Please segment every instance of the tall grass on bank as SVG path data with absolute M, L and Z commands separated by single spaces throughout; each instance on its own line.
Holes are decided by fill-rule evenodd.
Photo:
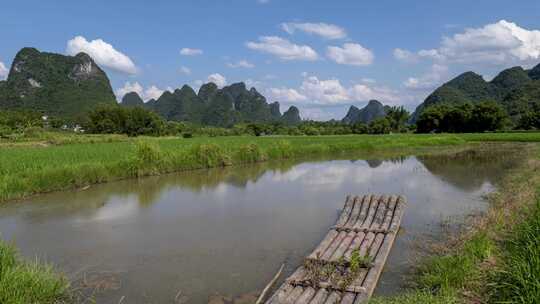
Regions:
M 0 148 L 0 202 L 24 197 L 39 193 L 81 187 L 91 184 L 127 178 L 145 176 L 184 170 L 225 166 L 271 160 L 344 152 L 365 152 L 392 150 L 402 153 L 424 147 L 464 145 L 466 141 L 454 135 L 417 135 L 397 134 L 382 136 L 309 136 L 253 137 L 249 136 L 182 139 L 184 138 L 146 138 L 122 141 L 87 143 L 75 143 L 67 145 L 37 146 L 17 146 Z
M 38 262 L 31 262 L 23 261 L 14 247 L 0 240 L 0 303 L 5 304 L 19 304 L 38 303 L 42 304 L 63 303 L 69 299 L 69 284 L 67 280 L 54 272 L 51 266 L 39 264 Z
M 492 292 L 491 299 L 494 303 L 540 303 L 540 200 L 538 200 L 535 206 L 532 207 L 530 214 L 525 221 L 513 229 L 508 239 L 502 245 L 503 250 L 500 264 L 497 271 L 492 275 L 491 280 L 490 288 Z

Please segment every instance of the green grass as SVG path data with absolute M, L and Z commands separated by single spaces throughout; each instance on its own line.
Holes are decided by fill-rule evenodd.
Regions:
M 7 304 L 26 304 L 38 303 L 42 304 L 55 303 L 63 303 L 69 299 L 69 282 L 61 276 L 55 273 L 52 267 L 35 262 L 30 262 L 24 261 L 20 258 L 16 249 L 0 240 L 0 303 Z
M 503 243 L 502 247 L 503 251 L 500 265 L 491 278 L 490 290 L 492 291 L 491 297 L 491 301 L 495 303 L 538 303 L 540 300 L 540 200 L 538 200 L 535 206 L 531 207 L 530 214 L 525 221 L 512 230 L 511 236 Z
M 347 136 L 253 137 L 249 136 L 182 139 L 184 138 L 146 138 L 121 141 L 63 144 L 44 147 L 31 145 L 5 147 L 0 149 L 0 201 L 21 198 L 39 193 L 72 188 L 119 179 L 164 173 L 176 171 L 254 162 L 266 160 L 302 157 L 307 155 L 346 152 L 368 152 L 382 150 L 405 151 L 416 148 L 425 147 L 462 145 L 468 142 L 456 135 L 404 135 L 398 134 L 382 136 Z M 155 159 L 146 159 L 143 154 L 150 152 L 147 145 L 151 146 Z M 143 140 L 146 145 L 136 144 Z

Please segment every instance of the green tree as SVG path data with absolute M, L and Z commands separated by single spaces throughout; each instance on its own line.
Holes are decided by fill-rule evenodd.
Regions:
M 395 132 L 401 132 L 405 130 L 406 130 L 406 126 L 407 122 L 409 119 L 410 115 L 408 111 L 402 106 L 393 106 L 386 111 L 386 118 L 389 122 L 390 124 L 390 128 Z
M 132 107 L 134 108 L 122 109 L 126 112 L 125 117 L 125 128 L 122 133 L 124 133 L 129 136 L 150 135 L 157 136 L 162 134 L 164 130 L 165 125 L 162 119 L 155 113 L 142 108 L 143 107 Z
M 492 131 L 502 129 L 508 121 L 508 115 L 504 109 L 501 106 L 494 102 L 481 102 L 483 103 L 476 104 L 472 110 L 471 117 L 471 129 L 476 132 Z
M 431 106 L 424 110 L 417 121 L 417 132 L 422 133 L 441 132 L 440 128 L 447 110 L 445 105 L 435 105 Z
M 379 118 L 374 120 L 369 124 L 368 129 L 370 134 L 387 134 L 391 132 L 392 130 L 391 125 L 389 120 L 385 118 Z

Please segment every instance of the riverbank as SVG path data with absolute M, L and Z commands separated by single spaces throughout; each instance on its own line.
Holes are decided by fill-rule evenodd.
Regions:
M 467 228 L 457 236 L 452 238 L 444 245 L 434 247 L 430 255 L 421 259 L 421 265 L 412 281 L 414 287 L 404 294 L 394 297 L 373 299 L 370 303 L 382 304 L 405 303 L 537 303 L 540 297 L 540 211 L 540 150 L 537 146 L 529 154 L 527 158 L 518 168 L 514 168 L 501 184 L 496 192 L 489 196 L 490 208 L 483 216 L 475 217 Z
M 93 184 L 122 179 L 161 174 L 185 170 L 198 169 L 291 158 L 308 155 L 348 152 L 368 153 L 376 151 L 392 151 L 396 154 L 405 154 L 413 149 L 440 147 L 454 147 L 486 141 L 504 141 L 535 142 L 540 141 L 540 133 L 493 133 L 491 134 L 473 134 L 453 135 L 449 134 L 427 135 L 414 134 L 335 136 L 288 136 L 254 137 L 250 136 L 234 137 L 190 138 L 140 138 L 136 139 L 109 137 L 102 139 L 95 136 L 75 139 L 65 142 L 27 142 L 22 145 L 6 146 L 0 149 L 0 202 L 15 199 L 19 199 L 40 193 L 84 187 Z

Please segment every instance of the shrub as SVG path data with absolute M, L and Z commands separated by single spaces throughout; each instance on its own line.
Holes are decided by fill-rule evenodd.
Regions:
M 101 105 L 88 114 L 88 120 L 85 126 L 89 133 L 104 134 L 126 134 L 129 136 L 147 135 L 156 136 L 163 134 L 166 130 L 164 121 L 155 113 L 140 107 L 136 107 L 124 108 L 117 105 L 112 106 L 108 105 Z
M 141 176 L 151 174 L 159 173 L 159 170 L 163 162 L 163 156 L 158 146 L 154 143 L 147 141 L 140 140 L 136 142 L 135 157 L 135 176 Z
M 225 153 L 221 147 L 215 144 L 202 144 L 196 146 L 192 148 L 190 155 L 194 158 L 195 163 L 202 167 L 208 168 L 215 167 L 220 167 L 227 166 L 232 164 L 230 156 Z
M 267 158 L 266 156 L 260 148 L 259 146 L 253 143 L 252 143 L 245 145 L 241 146 L 238 152 L 238 155 L 241 162 L 250 163 L 258 162 L 266 160 Z

